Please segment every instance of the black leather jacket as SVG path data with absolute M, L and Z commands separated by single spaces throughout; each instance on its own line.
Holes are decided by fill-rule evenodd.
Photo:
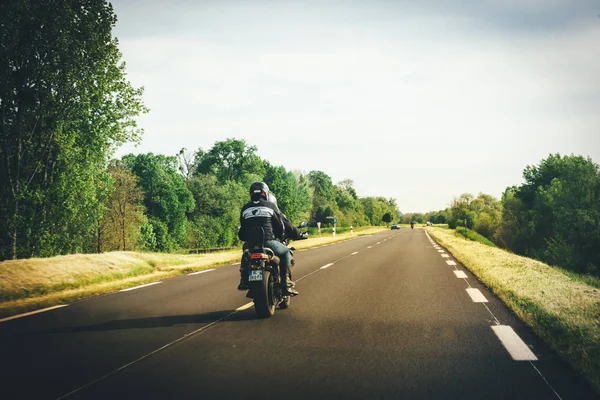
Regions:
M 287 218 L 284 214 L 280 214 L 282 215 L 282 219 L 285 229 L 285 235 L 288 239 L 293 240 L 299 240 L 305 238 L 299 230 L 299 229 L 294 226 Z
M 242 209 L 240 215 L 240 228 L 238 232 L 238 236 L 241 241 L 249 241 L 249 233 L 252 228 L 257 226 L 262 227 L 265 233 L 265 241 L 272 240 L 283 237 L 285 230 L 280 210 L 274 203 L 260 199 L 261 200 L 248 202 Z

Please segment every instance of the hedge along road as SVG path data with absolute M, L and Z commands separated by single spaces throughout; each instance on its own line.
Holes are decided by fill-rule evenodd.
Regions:
M 3 398 L 254 398 L 281 395 L 291 398 L 385 398 L 588 399 L 597 398 L 586 381 L 545 346 L 464 268 L 433 242 L 422 229 L 402 229 L 297 252 L 294 272 L 300 293 L 288 310 L 278 310 L 272 319 L 256 320 L 252 306 L 241 292 L 237 292 L 238 266 L 234 265 L 75 303 L 69 306 L 0 323 L 0 349 L 8 375 L 4 373 Z

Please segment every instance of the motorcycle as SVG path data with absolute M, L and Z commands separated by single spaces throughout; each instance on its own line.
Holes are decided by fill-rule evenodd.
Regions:
M 262 318 L 270 318 L 274 313 L 276 308 L 285 309 L 289 307 L 291 302 L 291 296 L 283 295 L 279 267 L 280 260 L 274 253 L 272 249 L 264 247 L 264 230 L 259 227 L 254 227 L 251 232 L 251 239 L 249 242 L 249 249 L 245 249 L 241 261 L 247 265 L 249 289 L 247 297 L 254 299 L 254 306 L 257 317 Z M 291 268 L 295 263 L 293 256 L 294 247 L 290 247 L 290 252 L 292 257 L 290 266 L 287 270 L 289 279 L 292 280 Z M 285 245 L 289 245 L 289 239 L 285 237 L 282 241 Z M 307 222 L 302 222 L 298 228 L 300 229 L 307 226 Z

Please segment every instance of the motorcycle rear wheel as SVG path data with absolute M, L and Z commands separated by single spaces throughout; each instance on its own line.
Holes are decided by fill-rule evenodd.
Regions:
M 253 282 L 251 287 L 254 298 L 254 306 L 256 314 L 258 318 L 268 318 L 272 316 L 275 311 L 273 283 L 271 280 L 271 275 L 269 270 L 263 270 L 263 281 Z

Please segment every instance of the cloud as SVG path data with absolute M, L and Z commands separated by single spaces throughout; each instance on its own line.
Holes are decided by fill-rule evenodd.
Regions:
M 181 148 L 211 147 L 214 142 L 229 137 L 245 138 L 250 144 L 257 145 L 262 156 L 289 169 L 322 169 L 336 180 L 354 178 L 359 194 L 397 197 L 402 208 L 417 211 L 444 207 L 454 194 L 485 191 L 498 196 L 506 186 L 519 183 L 522 169 L 553 152 L 585 154 L 600 161 L 600 147 L 596 138 L 600 93 L 595 83 L 600 73 L 600 22 L 583 22 L 581 10 L 564 12 L 565 1 L 527 3 L 486 1 L 441 7 L 441 2 L 431 2 L 419 7 L 396 2 L 380 7 L 359 5 L 293 9 L 286 3 L 272 10 L 262 3 L 233 10 L 205 8 L 197 28 L 174 29 L 165 34 L 122 36 L 121 45 L 133 83 L 146 86 L 145 101 L 153 111 L 140 122 L 147 132 L 140 150 L 173 154 Z M 511 14 L 529 18 L 552 15 L 543 27 L 509 30 Z M 390 185 L 390 176 L 400 177 L 401 185 Z M 413 195 L 418 194 L 425 200 L 418 204 Z M 192 18 L 189 14 L 181 17 L 187 24 Z

